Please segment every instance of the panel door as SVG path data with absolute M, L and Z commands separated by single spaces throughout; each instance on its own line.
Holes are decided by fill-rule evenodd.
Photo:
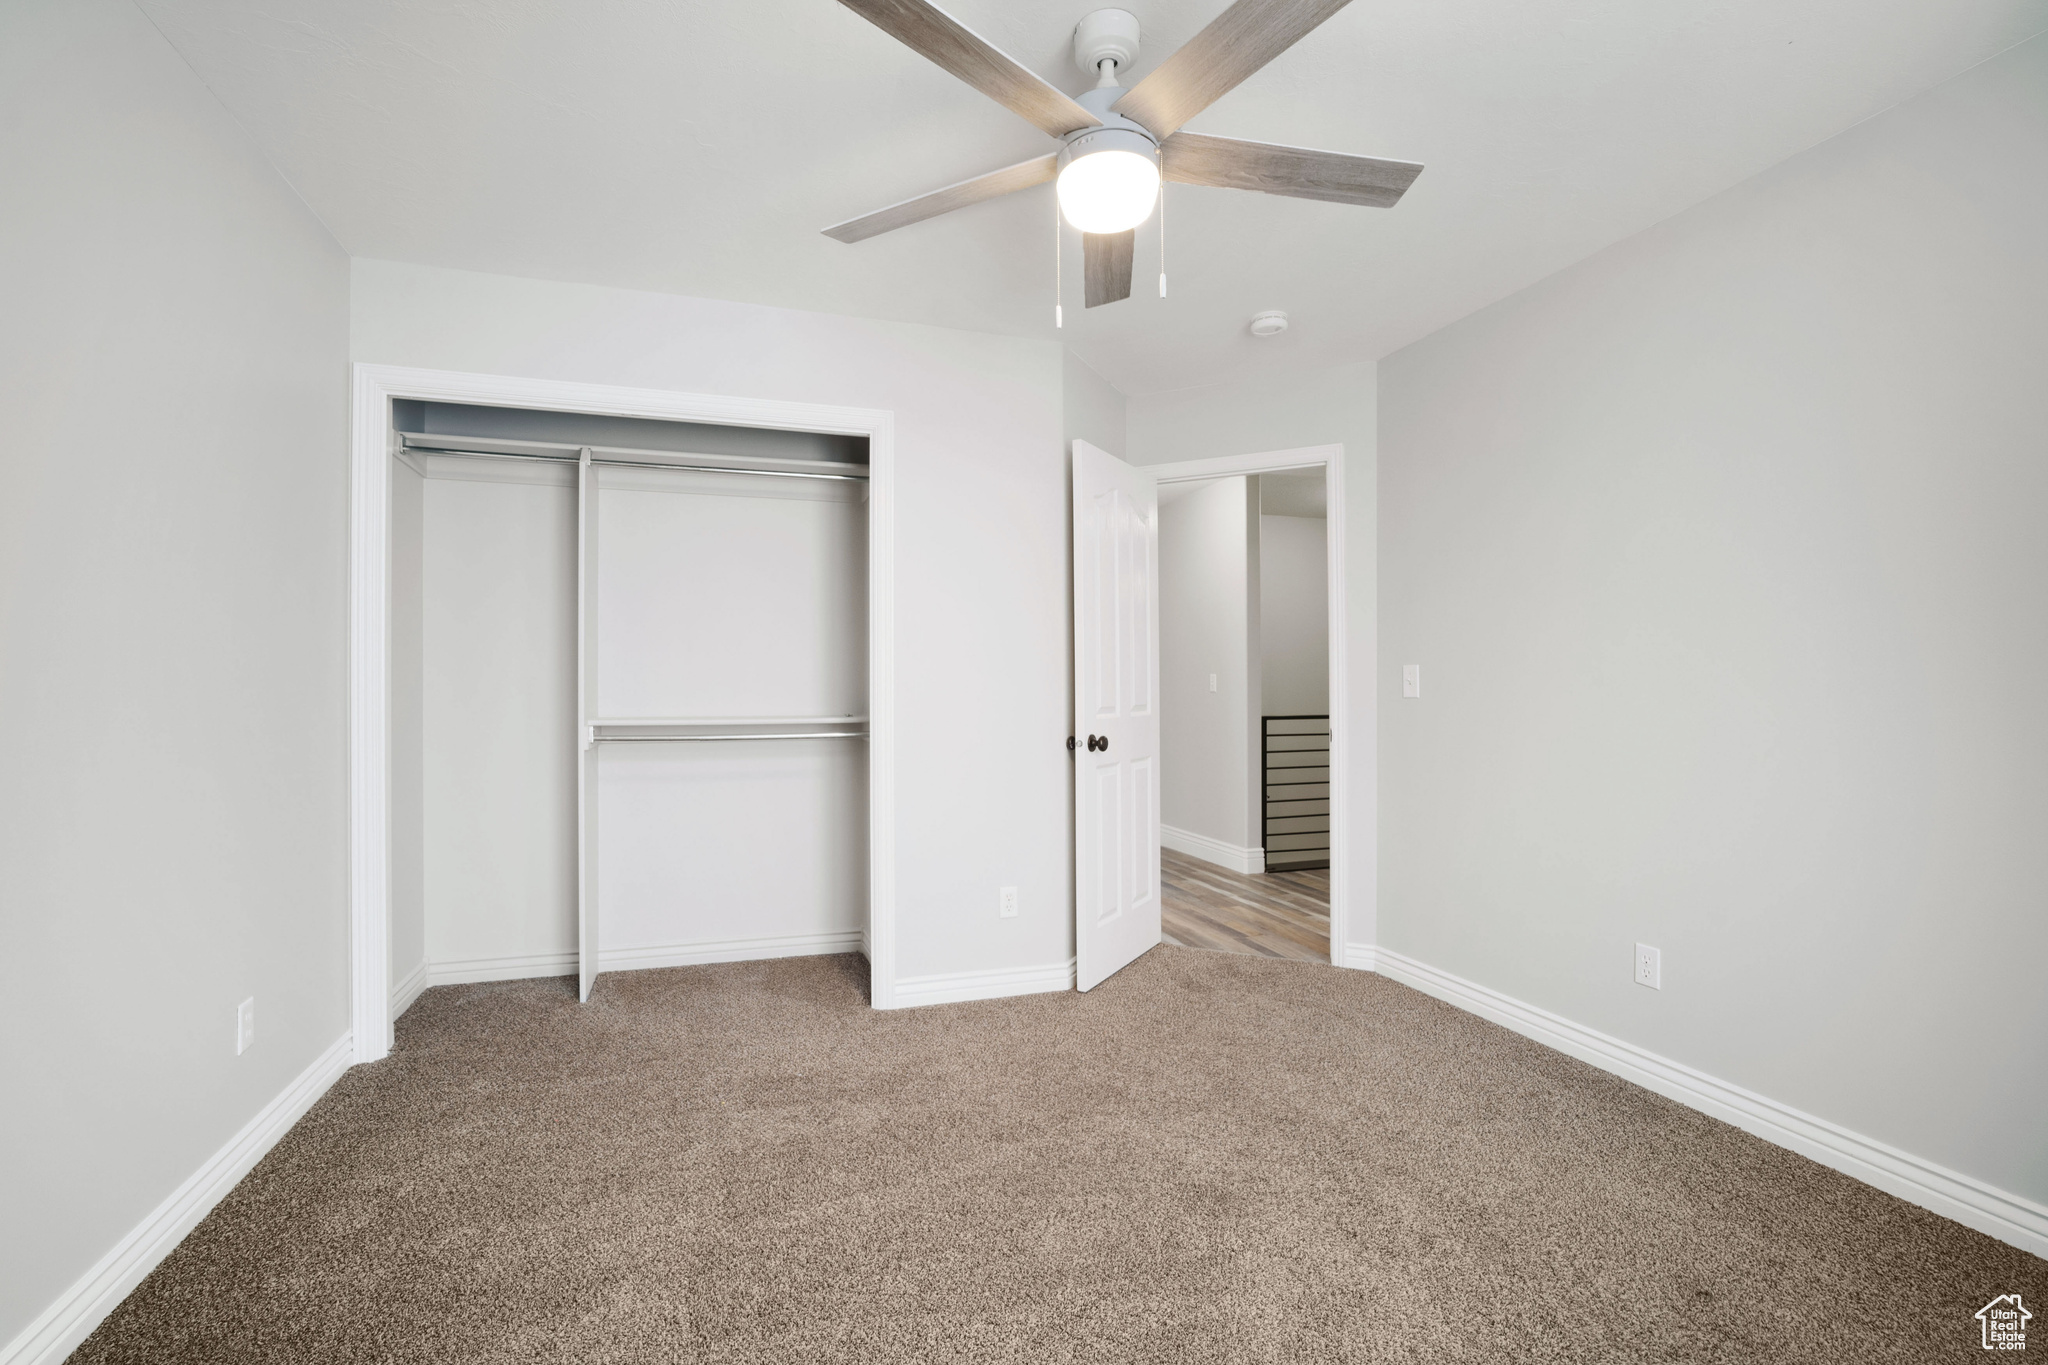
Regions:
M 1078 989 L 1089 990 L 1158 943 L 1161 938 L 1159 804 L 1157 489 L 1151 475 L 1079 440 L 1073 448 L 1075 643 L 1076 960 Z

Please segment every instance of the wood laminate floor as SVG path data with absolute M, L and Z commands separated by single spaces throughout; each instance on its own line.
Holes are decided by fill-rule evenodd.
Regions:
M 1162 924 L 1164 941 L 1183 946 L 1304 961 L 1328 962 L 1330 881 L 1328 869 L 1246 876 L 1169 849 L 1162 849 Z

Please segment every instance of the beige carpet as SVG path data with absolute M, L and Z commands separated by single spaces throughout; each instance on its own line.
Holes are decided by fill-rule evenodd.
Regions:
M 394 1057 L 351 1072 L 71 1359 L 78 1362 L 1163 1362 L 1448 1361 L 1925 1362 L 1983 1359 L 1972 1314 L 1999 1292 L 2048 1297 L 2048 1265 L 1383 979 L 1322 966 L 1166 946 L 1094 991 L 878 1014 L 867 1009 L 859 958 L 815 958 L 605 975 L 593 1003 L 579 1007 L 561 980 L 438 988 L 401 1020 Z

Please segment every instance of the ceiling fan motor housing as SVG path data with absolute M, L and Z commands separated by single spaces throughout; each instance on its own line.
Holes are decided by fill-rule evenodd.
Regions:
M 1067 135 L 1058 157 L 1058 169 L 1063 170 L 1075 159 L 1098 152 L 1114 150 L 1131 152 L 1146 158 L 1157 165 L 1159 161 L 1158 142 L 1148 131 L 1136 122 L 1111 111 L 1110 106 L 1126 92 L 1118 87 L 1107 87 L 1087 91 L 1076 97 L 1076 102 L 1101 121 L 1101 126 L 1082 130 Z M 1122 13 L 1118 11 L 1101 11 L 1097 13 Z

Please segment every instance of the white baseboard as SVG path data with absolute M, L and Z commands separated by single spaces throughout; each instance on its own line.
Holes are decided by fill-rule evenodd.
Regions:
M 1071 957 L 1063 963 L 1013 969 L 942 974 L 898 979 L 895 984 L 895 1007 L 900 1008 L 1070 990 L 1075 986 L 1075 961 Z
M 426 966 L 427 985 L 431 986 L 572 975 L 577 973 L 578 959 L 574 952 L 519 955 L 431 962 Z
M 1346 965 L 1365 967 L 1802 1155 L 1912 1203 L 2038 1256 L 2048 1257 L 2048 1206 L 2000 1189 L 1513 998 L 1426 965 L 1384 947 L 1349 946 Z
M 1379 949 L 1373 945 L 1354 944 L 1345 944 L 1343 961 L 1339 965 L 1355 970 L 1374 971 L 1379 967 Z
M 1161 846 L 1203 860 L 1247 876 L 1264 873 L 1265 853 L 1263 849 L 1239 846 L 1183 829 L 1162 825 L 1160 829 Z
M 863 931 L 847 930 L 827 933 L 709 941 L 600 950 L 600 971 L 617 971 L 865 951 Z M 578 971 L 578 956 L 573 952 L 456 960 L 429 964 L 425 969 L 425 984 L 433 986 L 573 975 Z
M 403 1015 L 429 985 L 429 973 L 427 964 L 423 961 L 393 985 L 390 1016 L 394 1021 Z
M 353 1062 L 353 1039 L 346 1033 L 319 1056 L 99 1262 L 0 1351 L 0 1365 L 59 1365 L 237 1184 Z
M 863 950 L 863 933 L 857 929 L 820 934 L 784 936 L 601 950 L 600 966 L 603 971 L 643 969 L 787 957 L 848 953 Z

